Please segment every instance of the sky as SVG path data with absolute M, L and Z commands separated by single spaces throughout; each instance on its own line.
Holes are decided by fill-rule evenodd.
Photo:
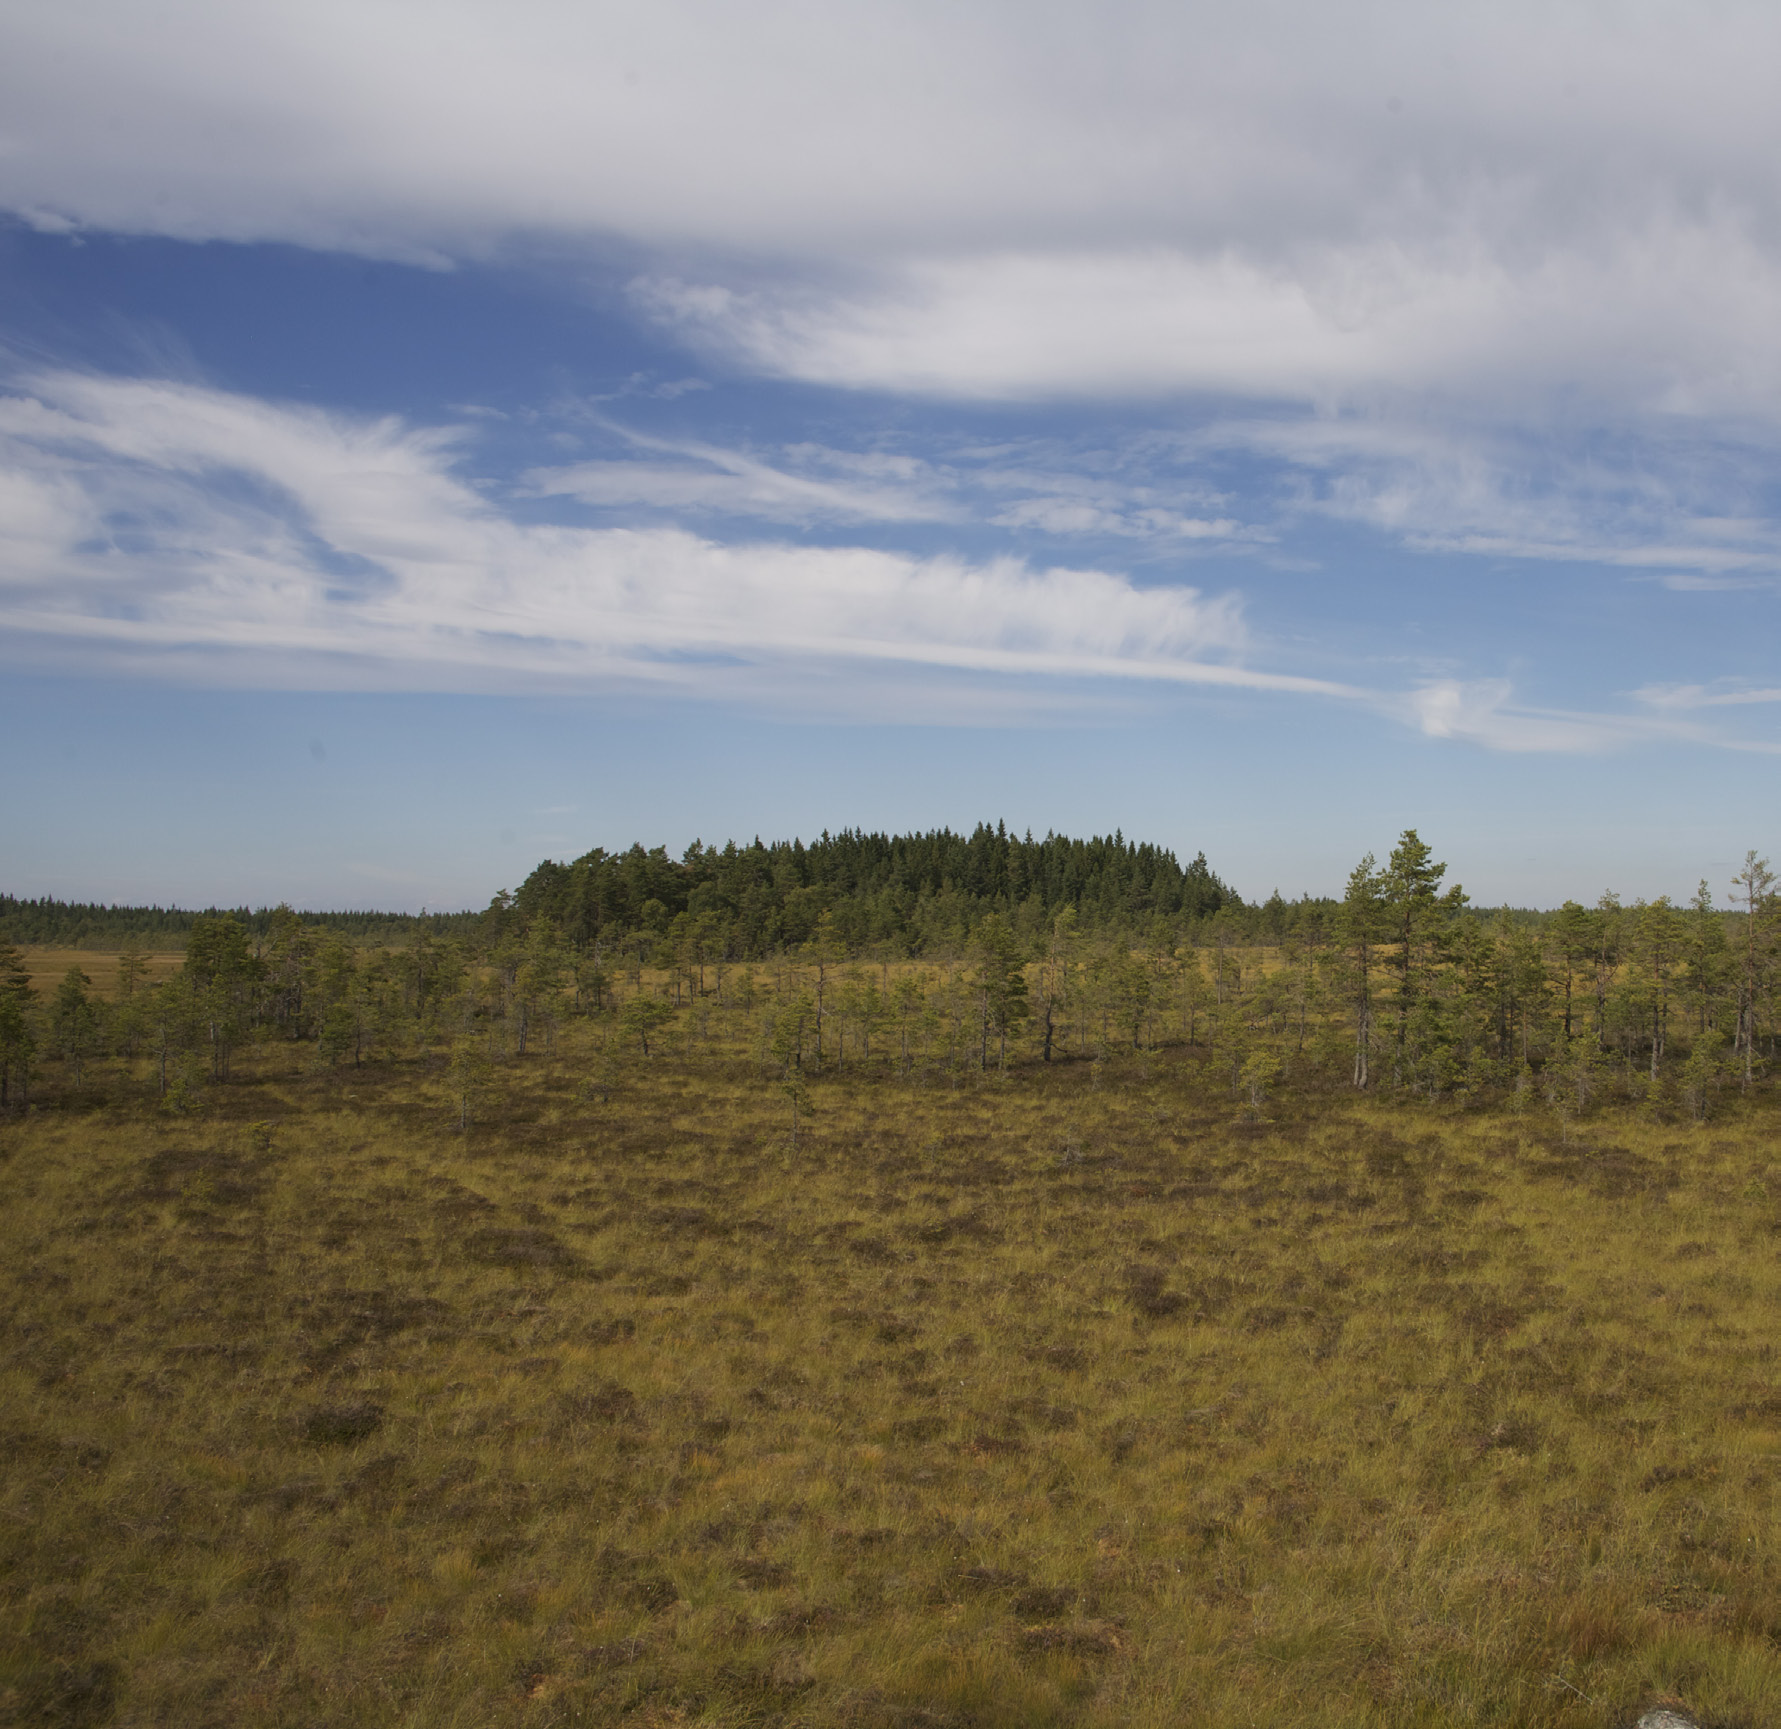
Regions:
M 1781 12 L 1754 3 L 1378 4 L 1363 0 L 790 3 L 172 0 L 161 6 L 12 0 L 0 40 L 0 892 L 137 903 L 479 906 L 546 858 L 627 846 L 976 824 L 1146 838 L 1207 859 L 1243 895 L 1337 893 L 1353 864 L 1414 826 L 1481 904 L 1722 891 L 1748 849 L 1779 855 L 1781 476 Z

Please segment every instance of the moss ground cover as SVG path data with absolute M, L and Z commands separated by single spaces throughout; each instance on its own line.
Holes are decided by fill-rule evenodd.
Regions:
M 1683 1697 L 1704 1721 L 1757 1726 L 1781 1718 L 1780 1154 L 1766 1097 L 1697 1127 L 1607 1110 L 1580 1123 L 1292 1094 L 1248 1122 L 1217 1069 L 1179 1051 L 942 1078 L 860 1068 L 814 1078 L 795 1155 L 782 1093 L 738 1047 L 690 1040 L 614 1066 L 566 1032 L 554 1052 L 496 1065 L 469 1120 L 444 1056 L 326 1071 L 264 1047 L 179 1116 L 124 1064 L 1 1125 L 0 1717 L 61 1724 L 841 1724 L 873 1729 L 1062 1724 L 1621 1725 L 1658 1696 Z

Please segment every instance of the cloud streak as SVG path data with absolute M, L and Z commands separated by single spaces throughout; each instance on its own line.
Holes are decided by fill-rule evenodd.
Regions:
M 606 459 L 529 470 L 522 478 L 524 491 L 539 497 L 570 497 L 599 508 L 641 507 L 669 512 L 737 516 L 806 526 L 821 523 L 893 523 L 957 521 L 962 514 L 956 501 L 947 497 L 948 481 L 922 462 L 881 458 L 877 462 L 805 445 L 790 453 L 799 467 L 775 466 L 755 456 L 702 441 L 651 437 L 606 421 L 603 426 L 625 442 L 650 452 L 656 460 Z
M 453 688 L 578 688 L 598 680 L 723 687 L 728 670 L 799 662 L 913 667 L 972 675 L 1163 682 L 1340 695 L 1341 685 L 1248 667 L 1240 603 L 1182 587 L 1141 588 L 1105 570 L 1031 567 L 1010 557 L 975 562 L 861 548 L 717 542 L 674 527 L 590 529 L 517 522 L 451 472 L 461 435 L 280 406 L 188 385 L 55 374 L 0 400 L 6 578 L 0 584 L 0 630 L 68 651 L 159 657 L 188 670 L 197 655 L 238 668 L 258 656 L 358 668 L 332 677 Z
M 1050 440 L 1021 439 L 985 450 L 964 443 L 934 444 L 928 458 L 882 448 L 854 452 L 803 441 L 783 448 L 773 460 L 706 441 L 652 436 L 603 418 L 596 428 L 647 457 L 607 457 L 530 469 L 521 476 L 520 496 L 573 499 L 599 511 L 762 520 L 794 526 L 944 524 L 957 527 L 978 523 L 1053 537 L 1121 539 L 1173 550 L 1252 545 L 1272 540 L 1270 530 L 1226 514 L 1201 514 L 1222 502 L 1177 462 L 1156 462 L 1167 448 L 1070 449 Z
M 1773 476 L 1781 438 L 1747 426 L 1721 431 L 1687 419 L 1598 431 L 1575 425 L 1532 432 L 1482 421 L 1476 415 L 1435 415 L 1399 407 L 1398 412 L 1218 421 L 1181 441 L 1181 459 L 1240 450 L 1281 466 L 1291 511 L 1366 525 L 1416 550 L 1490 558 L 1590 564 L 1659 577 L 1678 591 L 1757 587 L 1781 573 L 1781 528 Z
M 1694 710 L 1773 701 L 1774 691 L 1652 687 L 1630 716 L 1529 708 L 1504 680 L 1432 679 L 1403 694 L 1259 665 L 1238 598 L 1179 586 L 1142 587 L 1105 570 L 768 541 L 724 543 L 673 526 L 592 528 L 518 521 L 456 476 L 468 433 L 333 415 L 179 383 L 58 373 L 0 397 L 0 640 L 35 663 L 124 664 L 186 678 L 378 689 L 566 691 L 636 686 L 716 697 L 857 699 L 882 711 L 886 691 L 903 690 L 903 718 L 917 718 L 935 679 L 960 681 L 993 711 L 996 686 L 1019 686 L 1022 703 L 1080 704 L 1084 688 L 1196 687 L 1333 701 L 1369 710 L 1429 737 L 1501 751 L 1591 754 L 1657 738 L 1768 749 L 1708 733 Z M 719 475 L 741 465 L 714 447 L 699 447 Z
M 330 688 L 522 691 L 637 688 L 925 718 L 936 701 L 957 712 L 1072 707 L 1122 689 L 1185 687 L 1334 702 L 1371 712 L 1431 739 L 1514 753 L 1595 754 L 1657 740 L 1768 751 L 1770 744 L 1715 733 L 1699 712 L 1774 702 L 1772 689 L 1648 686 L 1635 713 L 1591 713 L 1527 705 L 1506 680 L 1433 678 L 1402 692 L 1271 666 L 1246 626 L 1240 598 L 1177 585 L 1144 587 L 1108 570 L 767 540 L 722 542 L 673 525 L 592 527 L 520 520 L 459 476 L 472 433 L 324 413 L 181 383 L 61 372 L 31 379 L 0 398 L 0 649 L 31 664 L 121 665 L 189 679 Z M 664 455 L 752 485 L 776 484 L 783 471 L 711 446 L 659 442 Z M 797 458 L 929 487 L 933 473 L 897 458 L 800 449 Z M 977 453 L 988 485 L 1035 487 L 1044 471 L 1005 467 L 1006 449 Z
M 1440 679 L 1420 684 L 1401 705 L 1421 733 L 1432 739 L 1468 742 L 1496 752 L 1523 754 L 1599 755 L 1640 743 L 1666 742 L 1715 743 L 1702 729 L 1671 720 L 1638 715 L 1589 713 L 1531 706 L 1517 701 L 1510 681 Z

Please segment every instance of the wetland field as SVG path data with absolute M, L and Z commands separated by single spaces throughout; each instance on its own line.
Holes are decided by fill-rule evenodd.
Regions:
M 1539 1105 L 1391 1102 L 1289 1074 L 1258 1106 L 1198 1047 L 973 1069 L 872 1058 L 786 1086 L 749 1028 L 682 1010 L 641 1055 L 595 1019 L 480 1065 L 428 1049 L 357 1066 L 268 1039 L 237 1051 L 227 1081 L 165 1097 L 147 1056 L 42 1067 L 29 1109 L 0 1120 L 0 1593 L 0 1721 L 76 1725 L 834 1725 L 862 1729 L 1221 1724 L 1615 1729 L 1669 1698 L 1712 1725 L 1781 1721 L 1781 1362 L 1781 1162 L 1772 1097 L 1728 1089 L 1707 1120 L 1624 1102 L 1556 1116 Z

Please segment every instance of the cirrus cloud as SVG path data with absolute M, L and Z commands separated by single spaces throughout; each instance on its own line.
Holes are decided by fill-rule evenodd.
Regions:
M 723 684 L 724 669 L 801 661 L 916 666 L 967 674 L 1139 680 L 1342 694 L 1341 685 L 1247 666 L 1240 602 L 1180 586 L 1141 588 L 1105 570 L 1031 567 L 1013 558 L 920 557 L 870 548 L 715 542 L 679 528 L 594 528 L 518 522 L 452 472 L 461 433 L 319 413 L 184 384 L 62 374 L 0 399 L 0 486 L 4 489 L 0 630 L 38 645 L 164 657 L 185 670 L 199 654 L 239 676 L 260 657 L 358 668 L 357 680 L 480 689 L 622 680 Z

